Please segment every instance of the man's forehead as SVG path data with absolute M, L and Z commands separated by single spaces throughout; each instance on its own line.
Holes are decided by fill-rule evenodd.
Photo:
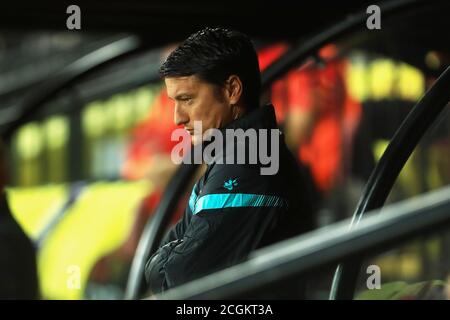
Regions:
M 176 91 L 190 89 L 195 89 L 200 83 L 200 82 L 197 76 L 192 75 L 192 76 L 170 77 L 166 77 L 164 80 L 167 88 L 171 90 L 172 91 Z

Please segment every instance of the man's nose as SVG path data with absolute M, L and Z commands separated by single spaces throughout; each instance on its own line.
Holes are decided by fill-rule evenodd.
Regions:
M 183 109 L 177 102 L 175 105 L 174 117 L 174 121 L 176 125 L 182 125 L 187 123 L 188 121 L 189 123 L 189 118 L 187 114 Z

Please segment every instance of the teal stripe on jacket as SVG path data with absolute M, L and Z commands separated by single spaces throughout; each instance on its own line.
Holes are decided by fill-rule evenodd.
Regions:
M 196 214 L 201 211 L 205 210 L 209 210 L 227 208 L 254 207 L 287 207 L 287 201 L 279 197 L 271 195 L 248 194 L 236 193 L 229 193 L 225 194 L 209 194 L 194 200 L 193 207 L 190 202 L 191 209 L 193 214 Z
M 189 206 L 192 213 L 194 212 L 195 204 L 197 200 L 197 194 L 195 192 L 196 185 L 194 185 L 194 186 L 191 193 L 189 200 Z

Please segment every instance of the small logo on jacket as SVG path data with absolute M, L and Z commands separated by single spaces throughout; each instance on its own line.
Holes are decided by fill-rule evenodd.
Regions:
M 230 191 L 233 190 L 234 187 L 238 185 L 237 180 L 238 179 L 230 179 L 226 181 L 225 180 L 223 187 Z

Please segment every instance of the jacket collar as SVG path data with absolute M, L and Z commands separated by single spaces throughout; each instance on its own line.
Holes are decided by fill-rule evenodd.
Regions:
M 275 112 L 274 107 L 270 104 L 268 104 L 256 109 L 245 115 L 233 121 L 220 130 L 231 129 L 244 129 L 244 130 L 252 128 L 255 129 L 273 129 L 277 128 Z

